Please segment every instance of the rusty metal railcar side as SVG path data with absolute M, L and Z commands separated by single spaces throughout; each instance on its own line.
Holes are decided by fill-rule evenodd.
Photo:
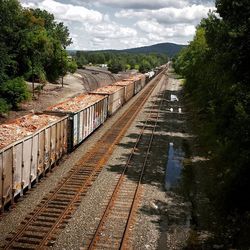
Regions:
M 142 81 L 141 77 L 138 76 L 138 75 L 134 75 L 128 78 L 122 80 L 125 81 L 133 81 L 134 83 L 134 95 L 135 95 L 141 91 L 143 87 L 142 85 Z
M 123 86 L 125 88 L 124 93 L 125 102 L 129 101 L 134 95 L 134 89 L 135 85 L 134 81 L 130 80 L 122 80 L 124 81 L 119 81 L 113 84 L 114 85 L 119 86 Z
M 15 160 L 14 159 L 13 166 L 13 187 L 14 197 L 22 191 L 22 185 L 21 187 L 22 179 L 22 160 L 23 144 L 21 143 L 19 143 L 13 147 L 13 156 Z
M 106 120 L 107 116 L 107 111 L 108 105 L 107 100 L 107 96 L 91 94 L 84 94 L 73 98 L 67 100 L 67 101 L 60 103 L 48 108 L 45 112 L 51 114 L 62 114 L 69 115 L 67 132 L 68 138 L 67 144 L 69 153 L 87 137 Z
M 0 207 L 2 208 L 15 197 L 19 194 L 22 195 L 25 188 L 30 188 L 32 183 L 48 168 L 66 152 L 64 143 L 59 143 L 64 141 L 67 124 L 67 117 L 54 116 L 52 121 L 48 120 L 48 124 L 40 127 L 39 129 L 32 132 L 28 129 L 27 129 L 25 134 L 17 140 L 3 146 L 0 150 Z M 19 119 L 18 119 L 8 125 L 15 124 L 15 129 L 19 126 L 25 131 L 25 128 L 20 125 L 18 125 Z M 56 129 L 60 126 L 61 130 L 57 133 Z M 31 122 L 28 126 L 33 126 Z M 33 117 L 28 115 L 27 117 Z
M 2 208 L 3 200 L 3 179 L 1 178 L 3 175 L 3 156 L 4 155 L 0 154 L 0 207 L 1 211 L 3 207 Z
M 13 161 L 13 155 L 12 151 L 13 147 L 7 149 L 4 154 L 2 154 L 3 161 L 2 180 L 2 207 L 4 207 L 12 198 L 12 186 L 13 168 L 12 169 Z
M 135 85 L 134 92 L 135 95 L 140 92 L 142 88 L 142 84 L 141 79 L 138 79 L 138 78 L 134 80 Z
M 134 76 L 135 84 L 135 94 L 136 94 L 142 90 L 140 89 L 143 89 L 144 88 L 146 83 L 146 79 L 144 74 L 139 74 Z
M 140 75 L 142 88 L 144 88 L 146 84 L 146 76 L 143 74 Z
M 21 182 L 22 190 L 29 186 L 30 185 L 30 181 L 31 175 L 30 177 L 31 167 L 31 163 L 32 157 L 31 159 L 32 143 L 32 137 L 28 138 L 30 139 L 24 140 L 23 145 L 23 150 L 22 155 L 23 153 L 22 168 L 22 178 Z
M 108 115 L 110 116 L 116 112 L 125 102 L 125 90 L 124 86 L 121 86 L 110 85 L 103 87 L 96 90 L 90 93 L 94 94 L 107 95 L 108 97 Z

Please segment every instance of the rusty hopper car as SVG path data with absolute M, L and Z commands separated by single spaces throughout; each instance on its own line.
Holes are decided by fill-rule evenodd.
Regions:
M 141 74 L 137 74 L 132 76 L 129 78 L 123 80 L 127 80 L 125 81 L 129 80 L 134 82 L 134 95 L 135 95 L 141 91 L 144 86 L 145 85 L 145 81 L 144 80 L 144 85 L 143 84 Z
M 97 89 L 93 92 L 90 93 L 105 95 L 108 95 L 108 113 L 110 116 L 114 113 L 124 104 L 125 100 L 125 90 L 124 86 L 120 86 L 110 85 Z
M 67 117 L 63 116 L 55 116 L 43 114 L 33 114 L 24 116 L 9 123 L 0 125 L 0 207 L 2 208 L 18 194 L 22 194 L 24 189 L 31 186 L 31 183 L 37 179 L 39 175 L 43 173 L 59 159 L 67 152 Z
M 144 88 L 146 84 L 146 76 L 143 74 L 138 74 L 137 77 L 141 79 L 141 83 L 143 89 Z
M 134 82 L 130 80 L 122 80 L 124 81 L 119 81 L 114 83 L 113 85 L 120 86 L 121 86 L 125 87 L 125 102 L 126 102 L 131 99 L 134 95 Z
M 106 96 L 94 94 L 84 94 L 79 96 L 69 99 L 64 102 L 60 103 L 48 108 L 45 112 L 53 114 L 64 114 L 69 116 L 68 129 L 68 147 L 69 153 L 78 145 L 106 120 L 107 116 L 108 101 L 108 97 Z

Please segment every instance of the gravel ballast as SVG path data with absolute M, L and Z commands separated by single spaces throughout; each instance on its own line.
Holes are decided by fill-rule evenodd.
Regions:
M 151 107 L 157 108 L 162 98 L 164 99 L 163 105 L 160 111 L 160 118 L 157 125 L 142 187 L 141 203 L 136 213 L 135 221 L 130 236 L 129 249 L 183 249 L 189 236 L 190 218 L 190 204 L 184 201 L 182 197 L 170 190 L 166 191 L 165 185 L 166 167 L 168 156 L 169 144 L 180 145 L 184 140 L 188 140 L 189 136 L 185 130 L 185 113 L 176 115 L 178 108 L 181 107 L 181 101 L 174 105 L 174 112 L 170 111 L 171 103 L 168 101 L 172 92 L 179 95 L 179 80 L 174 79 L 170 74 L 168 82 L 162 91 L 159 83 L 151 96 L 128 130 L 123 138 L 117 146 L 107 163 L 85 196 L 83 197 L 79 206 L 68 223 L 55 240 L 55 243 L 51 249 L 84 249 L 90 237 L 94 232 L 107 205 L 107 201 L 111 194 L 131 151 L 143 124 L 147 117 Z M 105 132 L 111 128 L 114 123 L 138 97 L 141 94 L 138 94 L 118 111 L 115 115 L 108 119 L 102 126 L 71 154 L 66 156 L 60 163 L 48 176 L 38 183 L 36 188 L 30 190 L 20 199 L 13 209 L 2 215 L 0 222 L 0 240 L 2 246 L 9 233 L 16 230 L 25 217 L 41 202 L 42 198 L 55 188 L 58 182 L 65 177 L 72 167 L 98 140 Z
M 136 119 L 128 130 L 125 136 L 117 146 L 111 157 L 93 185 L 86 196 L 84 198 L 78 210 L 74 215 L 72 219 L 58 238 L 53 248 L 56 249 L 78 249 L 81 247 L 86 247 L 86 243 L 88 242 L 89 236 L 93 235 L 95 229 L 98 225 L 100 218 L 106 207 L 107 203 L 107 199 L 111 194 L 122 170 L 122 166 L 124 166 L 140 131 L 140 127 L 148 114 L 144 112 L 140 112 Z M 153 95 L 157 94 L 159 90 L 159 86 L 158 85 L 153 94 Z M 149 101 L 145 106 L 145 110 L 148 109 Z M 70 238 L 70 240 L 65 240 L 66 238 Z
M 161 110 L 157 128 L 154 138 L 150 156 L 147 166 L 147 170 L 143 182 L 143 189 L 144 191 L 141 205 L 137 212 L 136 216 L 137 220 L 131 235 L 133 235 L 130 244 L 130 249 L 183 249 L 186 245 L 189 236 L 190 224 L 190 204 L 184 201 L 182 196 L 171 190 L 167 191 L 165 186 L 166 168 L 168 160 L 169 143 L 179 147 L 189 136 L 186 132 L 184 113 L 178 113 L 179 107 L 182 107 L 181 102 L 173 103 L 169 102 L 171 94 L 180 95 L 180 88 L 179 90 L 180 81 L 175 79 L 170 74 L 167 89 L 163 91 L 164 97 L 164 104 Z M 170 111 L 173 106 L 173 112 Z
M 0 237 L 1 245 L 3 245 L 7 236 L 8 236 L 10 232 L 15 231 L 20 224 L 27 215 L 34 210 L 35 207 L 41 202 L 42 198 L 55 188 L 59 180 L 66 176 L 71 168 L 82 156 L 88 149 L 94 145 L 97 141 L 107 130 L 111 128 L 114 122 L 136 99 L 140 94 L 138 95 L 120 109 L 115 115 L 108 119 L 103 126 L 99 129 L 71 154 L 64 157 L 64 158 L 56 168 L 54 168 L 52 172 L 48 174 L 47 178 L 42 179 L 42 181 L 37 184 L 37 187 L 30 190 L 20 199 L 13 209 L 1 216 L 0 225 Z M 99 207 L 101 207 L 101 202 L 98 202 L 98 195 L 102 198 L 110 192 L 108 188 L 112 182 L 116 180 L 117 176 L 116 171 L 109 171 L 109 167 L 113 162 L 109 162 L 106 169 L 104 169 L 92 187 L 90 191 L 82 201 L 81 205 L 77 212 L 73 216 L 65 230 L 58 239 L 54 247 L 59 249 L 78 249 L 84 239 L 83 231 L 88 229 L 88 225 L 84 225 L 84 227 L 80 227 L 79 231 L 82 238 L 76 247 L 72 245 L 73 240 L 68 239 L 76 234 L 76 227 L 73 231 L 71 237 L 67 231 L 74 222 L 82 221 L 77 217 L 79 212 L 84 215 L 84 220 L 89 223 L 95 221 L 95 215 Z M 110 161 L 114 160 L 115 164 L 122 164 L 121 158 L 116 158 L 116 152 L 113 157 L 111 157 Z M 123 146 L 121 149 L 117 148 L 118 152 L 120 149 L 122 152 L 120 157 L 125 153 Z M 140 116 L 139 114 L 138 119 L 144 119 Z M 123 156 L 123 162 L 127 161 Z M 126 139 L 131 141 L 131 137 Z M 67 237 L 63 234 L 66 233 Z M 122 142 L 127 143 L 127 141 Z M 133 129 L 132 125 L 131 129 Z

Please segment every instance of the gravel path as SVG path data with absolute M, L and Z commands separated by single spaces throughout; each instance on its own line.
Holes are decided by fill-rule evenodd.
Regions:
M 165 96 L 164 106 L 162 108 L 157 130 L 154 138 L 151 152 L 151 156 L 148 161 L 147 170 L 143 183 L 143 189 L 144 191 L 141 205 L 137 213 L 137 217 L 136 224 L 132 233 L 133 237 L 130 244 L 131 249 L 183 249 L 186 245 L 189 236 L 190 218 L 190 204 L 184 201 L 183 197 L 172 191 L 166 191 L 165 184 L 166 167 L 168 159 L 169 143 L 172 143 L 177 146 L 185 142 L 185 138 L 189 137 L 185 130 L 185 123 L 184 114 L 176 114 L 179 107 L 181 107 L 181 101 L 175 104 L 169 102 L 171 93 L 180 95 L 180 82 L 170 75 L 168 87 L 164 92 Z M 174 107 L 173 114 L 170 110 L 170 107 Z

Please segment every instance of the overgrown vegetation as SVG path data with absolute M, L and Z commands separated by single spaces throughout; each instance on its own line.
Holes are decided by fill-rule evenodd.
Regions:
M 0 60 L 0 113 L 8 111 L 9 108 L 17 108 L 20 102 L 30 97 L 24 80 L 32 81 L 33 79 L 39 82 L 44 82 L 48 80 L 53 82 L 69 70 L 72 72 L 76 69 L 76 64 L 69 60 L 65 49 L 71 42 L 69 35 L 68 28 L 61 23 L 56 22 L 53 15 L 44 10 L 22 8 L 17 0 L 0 0 L 0 7 Z
M 121 52 L 91 52 L 77 51 L 75 55 L 75 59 L 79 68 L 80 68 L 84 65 L 89 64 L 107 64 L 109 70 L 113 73 L 117 73 L 124 70 L 131 69 L 136 69 L 143 73 L 147 72 L 154 68 L 166 63 L 168 60 L 167 54 L 157 54 L 153 53 L 147 54 L 137 54 Z
M 246 218 L 250 208 L 250 202 L 248 198 L 250 187 L 250 110 L 250 73 L 249 69 L 250 47 L 250 2 L 247 0 L 216 0 L 217 13 L 210 13 L 208 18 L 203 20 L 197 28 L 196 34 L 194 39 L 187 48 L 183 49 L 174 62 L 175 70 L 186 78 L 185 91 L 187 98 L 192 104 L 192 109 L 197 120 L 197 127 L 201 140 L 208 151 L 212 152 L 212 157 L 215 163 L 213 167 L 217 173 L 216 182 L 217 192 L 212 194 L 212 200 L 216 201 L 217 206 L 226 208 L 230 215 L 235 213 L 239 216 L 241 223 Z

